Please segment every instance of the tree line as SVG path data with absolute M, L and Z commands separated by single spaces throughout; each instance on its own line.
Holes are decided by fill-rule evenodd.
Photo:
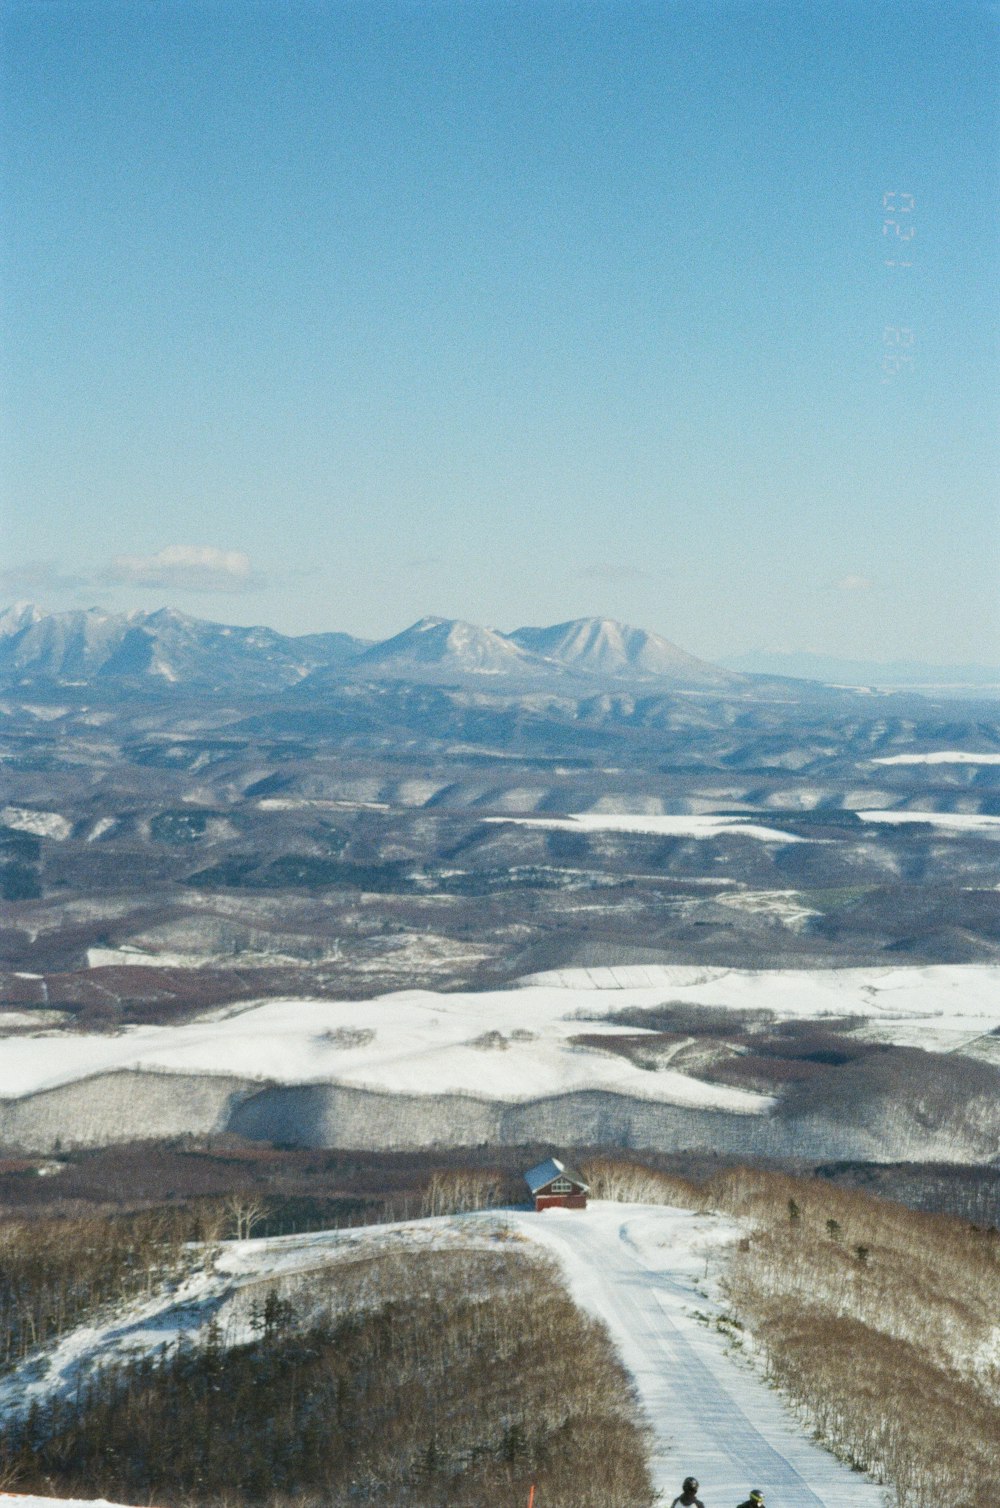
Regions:
M 604 1329 L 576 1309 L 550 1265 L 510 1247 L 489 1251 L 405 1252 L 353 1261 L 345 1295 L 331 1291 L 329 1312 L 317 1315 L 315 1297 L 303 1308 L 272 1287 L 251 1313 L 252 1340 L 227 1348 L 216 1325 L 202 1339 L 106 1369 L 88 1378 L 77 1397 L 53 1399 L 0 1432 L 0 1470 L 21 1490 L 163 1504 L 285 1505 L 294 1502 L 331 1508 L 391 1502 L 395 1508 L 486 1508 L 523 1499 L 532 1480 L 547 1508 L 652 1508 L 653 1497 L 634 1392 Z
M 181 1273 L 195 1258 L 187 1243 L 219 1237 L 228 1219 L 222 1204 L 200 1210 L 158 1210 L 118 1215 L 59 1219 L 49 1218 L 7 1221 L 0 1224 L 0 1369 L 16 1364 L 32 1351 L 56 1340 L 107 1304 L 126 1301 Z
M 939 1508 L 943 1502 L 960 1502 L 963 1508 L 995 1508 L 1000 1469 L 1000 1350 L 997 1343 L 1000 1308 L 1000 1230 L 950 1216 L 923 1212 L 819 1179 L 802 1179 L 759 1169 L 731 1168 L 698 1184 L 621 1159 L 598 1159 L 582 1167 L 595 1196 L 724 1211 L 746 1222 L 747 1234 L 733 1247 L 724 1282 L 736 1323 L 732 1333 L 756 1353 L 771 1381 L 790 1398 L 807 1427 L 842 1458 L 893 1488 L 895 1508 Z

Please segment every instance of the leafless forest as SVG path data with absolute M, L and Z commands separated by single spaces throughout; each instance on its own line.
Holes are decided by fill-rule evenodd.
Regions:
M 788 1396 L 811 1431 L 845 1460 L 892 1486 L 896 1508 L 933 1508 L 958 1496 L 964 1508 L 992 1508 L 1000 1472 L 1000 1351 L 997 1322 L 1000 1311 L 1000 1231 L 951 1217 L 928 1215 L 842 1187 L 746 1168 L 731 1169 L 700 1184 L 618 1161 L 596 1160 L 583 1168 L 601 1197 L 719 1209 L 745 1220 L 750 1228 L 734 1250 L 724 1278 L 733 1313 L 725 1325 L 733 1346 L 759 1358 L 770 1380 Z
M 631 1385 L 603 1329 L 576 1310 L 551 1268 L 514 1247 L 487 1253 L 408 1252 L 356 1261 L 346 1274 L 335 1269 L 324 1319 L 324 1294 L 310 1289 L 307 1320 L 272 1288 L 251 1316 L 254 1340 L 227 1349 L 213 1326 L 199 1347 L 182 1347 L 92 1376 L 75 1397 L 53 1403 L 0 1434 L 4 1478 L 22 1490 L 105 1496 L 119 1501 L 245 1505 L 393 1503 L 421 1508 L 446 1501 L 461 1508 L 491 1508 L 520 1494 L 533 1479 L 551 1508 L 647 1508 L 653 1500 Z
M 446 1486 L 452 1501 L 480 1508 L 534 1471 L 558 1508 L 634 1508 L 648 1500 L 641 1439 L 628 1386 L 602 1332 L 576 1312 L 551 1272 L 511 1244 L 497 1253 L 399 1253 L 342 1266 L 326 1285 L 260 1292 L 249 1344 L 226 1348 L 211 1327 L 204 1342 L 91 1376 L 77 1393 L 6 1429 L 0 1449 L 6 1481 L 54 1492 L 95 1491 L 133 1501 L 213 1503 L 228 1483 L 230 1503 L 273 1503 L 292 1495 L 347 1503 L 348 1482 L 364 1484 L 360 1501 L 429 1504 Z M 596 1197 L 722 1211 L 740 1220 L 746 1233 L 731 1246 L 723 1278 L 730 1311 L 719 1323 L 732 1347 L 763 1369 L 826 1446 L 893 1488 L 895 1508 L 936 1508 L 959 1477 L 966 1508 L 991 1508 L 1000 1462 L 995 1423 L 1000 1403 L 1000 1239 L 996 1227 L 914 1209 L 826 1179 L 741 1167 L 689 1166 L 688 1175 L 632 1160 L 594 1156 L 582 1168 Z M 247 1189 L 174 1209 L 73 1218 L 39 1214 L 6 1224 L 0 1273 L 0 1354 L 5 1368 L 37 1354 L 69 1329 L 190 1271 L 226 1238 L 264 1229 L 271 1214 L 266 1197 Z M 406 1198 L 413 1216 L 502 1207 L 520 1194 L 510 1169 L 456 1164 L 421 1170 Z M 265 1491 L 263 1442 L 282 1470 Z M 587 1497 L 570 1473 L 570 1461 L 586 1460 Z

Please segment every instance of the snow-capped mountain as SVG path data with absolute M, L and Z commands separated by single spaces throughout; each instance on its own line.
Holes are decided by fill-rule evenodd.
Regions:
M 126 638 L 137 622 L 135 618 L 107 613 L 97 609 L 46 614 L 33 604 L 22 602 L 0 615 L 0 666 L 8 674 L 26 673 L 32 678 L 43 677 L 65 681 L 84 680 L 101 673 L 103 667 L 119 653 Z
M 659 635 L 612 620 L 600 618 L 583 618 L 547 627 L 525 627 L 514 631 L 508 638 L 524 649 L 577 672 L 607 679 L 668 680 L 677 684 L 719 686 L 736 682 L 740 677 L 694 657 Z
M 296 684 L 318 666 L 343 662 L 364 650 L 368 642 L 337 633 L 290 638 L 268 628 L 227 626 L 197 619 L 167 607 L 151 613 L 112 614 L 94 608 L 47 615 L 31 604 L 22 604 L 0 615 L 0 675 L 9 682 L 46 680 L 66 684 L 121 680 L 135 682 L 272 690 Z
M 429 683 L 469 679 L 493 685 L 562 687 L 577 693 L 596 682 L 637 684 L 666 692 L 676 688 L 735 689 L 747 683 L 747 678 L 697 659 L 658 635 L 605 619 L 581 619 L 547 628 L 524 627 L 510 634 L 458 620 L 426 616 L 400 633 L 377 643 L 334 632 L 291 637 L 266 627 L 227 626 L 191 617 L 173 609 L 115 615 L 96 608 L 48 614 L 27 603 L 0 614 L 0 680 L 9 685 L 44 683 L 63 685 L 114 684 L 266 694 L 301 685 L 304 694 L 321 696 L 326 688 L 348 681 L 390 680 Z
M 426 616 L 401 633 L 371 647 L 358 661 L 358 669 L 407 677 L 415 672 L 432 670 L 444 673 L 486 676 L 535 676 L 544 669 L 532 654 L 527 653 L 508 637 L 494 630 L 462 621 Z

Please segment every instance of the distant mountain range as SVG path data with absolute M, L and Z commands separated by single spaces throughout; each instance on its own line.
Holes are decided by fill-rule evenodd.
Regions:
M 267 628 L 231 627 L 197 619 L 167 608 L 151 613 L 111 614 L 95 608 L 48 614 L 29 603 L 0 614 L 0 679 L 8 683 L 45 680 L 66 685 L 96 682 L 146 682 L 198 686 L 236 687 L 243 684 L 262 690 L 280 689 L 297 683 L 315 669 L 348 661 L 367 645 L 346 634 L 332 633 L 290 638 Z
M 521 692 L 558 690 L 577 697 L 612 688 L 657 694 L 677 691 L 775 695 L 823 695 L 822 686 L 949 691 L 954 695 L 999 694 L 1000 670 L 982 665 L 934 666 L 912 662 L 870 663 L 803 654 L 749 654 L 718 665 L 698 659 L 657 634 L 604 618 L 582 618 L 546 627 L 523 627 L 508 633 L 458 620 L 426 616 L 400 633 L 377 642 L 338 632 L 288 636 L 266 627 L 229 626 L 195 618 L 169 608 L 118 615 L 95 608 L 49 613 L 29 603 L 0 612 L 0 685 L 111 686 L 184 689 L 258 695 L 294 690 L 306 696 L 353 683 L 397 682 Z
M 982 691 L 1000 689 L 1000 666 L 971 663 L 959 664 L 937 664 L 907 660 L 881 662 L 841 658 L 805 652 L 784 653 L 757 651 L 728 658 L 724 662 L 727 668 L 740 673 L 814 680 L 839 686 L 937 690 L 965 688 Z
M 539 687 L 568 682 L 643 685 L 653 688 L 738 690 L 752 678 L 696 659 L 658 635 L 602 618 L 580 619 L 548 627 L 524 627 L 509 634 L 457 620 L 427 616 L 394 637 L 375 643 L 340 633 L 287 636 L 265 627 L 242 628 L 203 621 L 166 608 L 150 613 L 113 614 L 97 609 L 50 613 L 25 603 L 0 614 L 0 679 L 8 685 L 119 683 L 269 692 L 296 687 L 319 690 L 332 682 L 385 679 L 439 683 L 459 681 Z
M 521 628 L 509 635 L 509 640 L 528 653 L 579 672 L 610 679 L 637 679 L 664 680 L 685 686 L 733 685 L 733 673 L 697 659 L 660 636 L 607 619 L 588 618 L 570 621 L 546 628 Z

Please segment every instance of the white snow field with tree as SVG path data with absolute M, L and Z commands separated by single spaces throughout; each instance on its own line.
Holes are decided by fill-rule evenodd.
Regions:
M 582 1164 L 593 1197 L 586 1211 L 513 1208 L 494 1176 L 470 1171 L 435 1176 L 423 1204 L 439 1213 L 396 1223 L 273 1238 L 247 1237 L 264 1208 L 249 1198 L 200 1209 L 195 1226 L 157 1214 L 125 1220 L 9 1224 L 4 1230 L 0 1455 L 7 1490 L 132 1503 L 214 1501 L 404 1504 L 524 1502 L 533 1483 L 539 1508 L 642 1508 L 669 1497 L 687 1473 L 698 1474 L 707 1503 L 729 1502 L 754 1479 L 781 1508 L 932 1504 L 961 1475 L 963 1505 L 986 1508 L 1000 1465 L 995 1419 L 1000 1400 L 1000 1256 L 996 1233 L 814 1181 L 734 1167 L 699 1184 L 606 1156 Z

